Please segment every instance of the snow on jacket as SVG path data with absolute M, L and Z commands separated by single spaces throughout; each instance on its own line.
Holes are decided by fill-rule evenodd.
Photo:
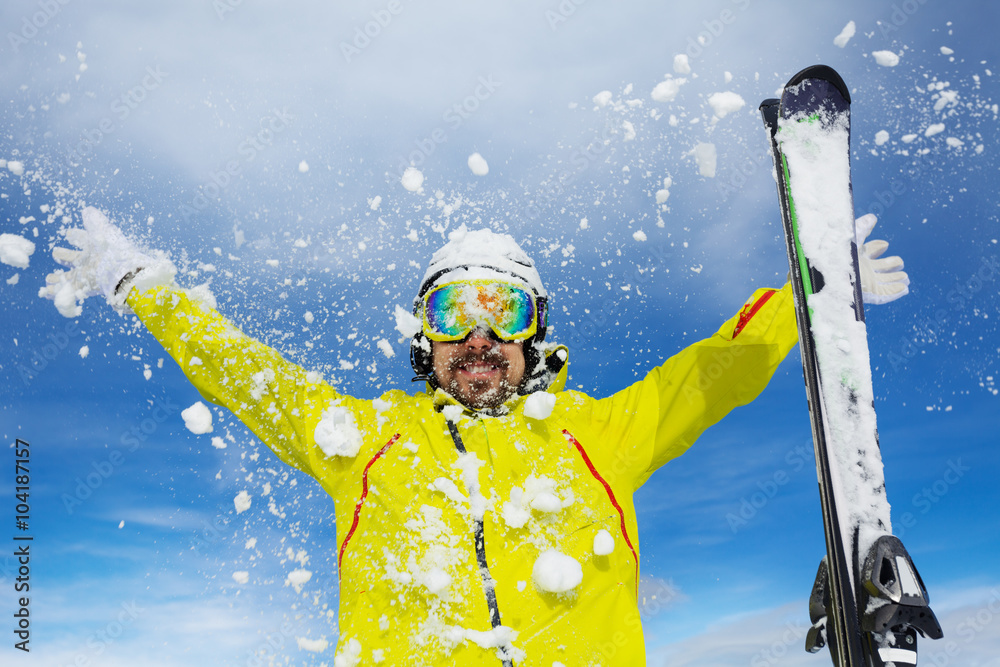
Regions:
M 465 410 L 443 391 L 410 395 L 394 389 L 371 401 L 341 395 L 317 375 L 283 359 L 278 352 L 246 336 L 206 304 L 185 291 L 163 287 L 130 294 L 128 303 L 205 397 L 229 409 L 285 462 L 314 477 L 335 501 L 340 588 L 337 666 L 372 665 L 544 666 L 645 665 L 645 653 L 638 606 L 639 544 L 633 494 L 657 468 L 685 451 L 706 428 L 759 394 L 797 339 L 790 287 L 757 291 L 741 311 L 710 337 L 686 348 L 628 388 L 602 400 L 565 388 L 566 364 L 549 390 L 556 403 L 534 396 L 511 399 L 507 416 L 487 417 Z

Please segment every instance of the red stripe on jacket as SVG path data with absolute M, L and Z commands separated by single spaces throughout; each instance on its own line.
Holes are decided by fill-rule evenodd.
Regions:
M 338 553 L 338 579 L 340 575 L 340 567 L 344 551 L 348 543 L 357 529 L 361 510 L 367 496 L 369 488 L 368 481 L 368 473 L 373 464 L 400 438 L 400 434 L 397 433 L 378 451 L 366 465 L 363 472 L 362 483 L 363 487 L 361 496 L 356 503 L 351 526 L 342 544 Z
M 755 315 L 763 306 L 777 291 L 772 289 L 767 291 L 751 304 L 746 304 L 741 311 L 737 322 L 734 328 L 732 338 L 735 339 L 741 332 Z
M 612 504 L 617 511 L 620 519 L 620 528 L 625 541 L 632 553 L 635 563 L 636 575 L 635 573 L 636 598 L 638 598 L 639 562 L 637 554 L 628 535 L 626 526 L 624 513 L 613 492 L 610 486 L 596 469 L 580 442 L 567 430 L 563 428 L 562 433 L 569 443 L 573 445 L 577 450 L 593 476 L 602 484 L 606 491 Z

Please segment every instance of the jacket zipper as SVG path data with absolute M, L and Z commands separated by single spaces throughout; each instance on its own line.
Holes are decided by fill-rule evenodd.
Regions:
M 495 629 L 501 626 L 500 614 L 495 593 L 495 585 L 489 570 L 485 548 L 484 527 L 482 519 L 475 519 L 474 533 L 477 561 L 484 588 L 486 599 L 490 614 L 491 626 Z M 467 454 L 466 449 L 456 426 L 451 420 L 447 420 L 448 428 L 456 448 L 460 454 Z M 513 667 L 512 661 L 505 658 L 502 662 L 503 667 Z

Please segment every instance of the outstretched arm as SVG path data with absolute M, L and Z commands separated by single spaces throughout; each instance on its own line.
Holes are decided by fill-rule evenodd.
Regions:
M 343 456 L 330 457 L 316 444 L 315 431 L 324 410 L 337 400 L 353 413 L 361 407 L 354 399 L 338 396 L 320 376 L 284 359 L 277 351 L 245 335 L 196 294 L 173 287 L 161 286 L 143 290 L 133 288 L 127 298 L 127 304 L 177 363 L 186 376 L 205 398 L 230 410 L 284 461 L 314 476 Z
M 652 371 L 644 380 L 612 398 L 624 403 L 645 401 L 644 409 L 655 403 L 657 418 L 654 437 L 643 440 L 652 444 L 637 457 L 646 468 L 637 472 L 640 485 L 660 466 L 686 451 L 702 433 L 736 407 L 750 403 L 763 391 L 781 362 L 798 340 L 798 335 L 791 284 L 787 284 L 780 290 L 767 289 L 757 290 L 736 315 L 722 325 L 713 336 L 689 346 Z M 855 221 L 863 296 L 866 304 L 884 304 L 907 294 L 909 281 L 899 257 L 882 257 L 889 245 L 884 241 L 866 241 L 877 220 L 870 214 Z
M 285 462 L 317 477 L 351 466 L 362 442 L 357 426 L 370 421 L 371 403 L 340 396 L 317 375 L 284 359 L 277 351 L 245 335 L 214 310 L 213 298 L 206 290 L 181 290 L 174 282 L 175 268 L 163 253 L 144 252 L 134 244 L 97 209 L 89 207 L 83 211 L 84 228 L 68 230 L 66 237 L 78 250 L 56 248 L 52 255 L 67 268 L 50 274 L 40 295 L 53 299 L 60 312 L 69 318 L 80 315 L 83 300 L 91 296 L 103 296 L 117 311 L 133 310 L 206 399 L 229 409 Z M 316 428 L 325 416 L 332 428 Z
M 781 362 L 798 340 L 791 286 L 787 284 L 781 289 L 758 289 L 738 313 L 720 327 L 715 334 L 684 349 L 648 375 L 645 381 L 655 384 L 658 403 L 658 422 L 646 477 L 666 462 L 685 452 L 707 428 L 720 420 L 736 407 L 750 403 L 763 391 Z

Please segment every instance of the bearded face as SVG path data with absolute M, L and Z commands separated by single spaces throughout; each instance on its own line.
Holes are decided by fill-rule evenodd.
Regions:
M 503 342 L 481 328 L 475 330 L 461 342 L 433 342 L 432 346 L 434 372 L 439 386 L 469 408 L 480 410 L 499 407 L 515 394 L 523 379 L 525 370 L 525 361 L 522 342 Z

